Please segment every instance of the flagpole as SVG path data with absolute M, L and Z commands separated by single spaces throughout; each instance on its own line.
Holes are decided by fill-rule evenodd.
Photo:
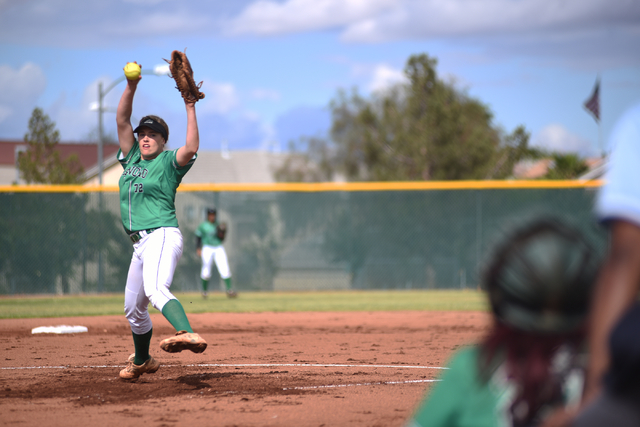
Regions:
M 601 158 L 605 159 L 605 150 L 602 135 L 602 127 L 601 120 L 599 120 L 598 123 L 598 141 L 600 149 L 601 154 Z

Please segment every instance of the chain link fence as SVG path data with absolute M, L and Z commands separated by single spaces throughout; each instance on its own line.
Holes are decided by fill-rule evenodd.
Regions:
M 205 218 L 205 208 L 216 206 L 219 220 L 228 222 L 229 230 L 225 244 L 232 272 L 234 287 L 241 291 L 286 291 L 309 290 L 476 288 L 483 264 L 494 242 L 509 228 L 537 215 L 550 215 L 566 220 L 580 229 L 595 246 L 604 251 L 607 236 L 592 216 L 592 207 L 597 187 L 537 188 L 515 188 L 395 189 L 341 190 L 280 191 L 276 185 L 273 191 L 179 191 L 176 200 L 176 212 L 184 240 L 184 250 L 171 287 L 175 291 L 199 291 L 200 262 L 195 252 L 195 229 Z M 67 294 L 123 292 L 133 246 L 121 226 L 118 193 L 114 191 L 62 191 L 52 187 L 37 191 L 0 191 L 0 294 Z

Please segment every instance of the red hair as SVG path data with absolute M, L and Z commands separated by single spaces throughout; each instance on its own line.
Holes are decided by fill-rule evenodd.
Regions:
M 582 348 L 585 341 L 585 327 L 570 332 L 554 334 L 522 331 L 496 321 L 493 329 L 480 345 L 479 372 L 485 373 L 482 380 L 487 381 L 499 365 L 504 363 L 509 380 L 519 385 L 516 397 L 511 408 L 513 416 L 519 418 L 519 422 L 529 422 L 533 421 L 539 409 L 544 406 L 562 400 L 560 378 L 554 378 L 551 368 L 553 357 L 561 346 L 567 346 L 574 357 Z M 525 412 L 514 411 L 515 408 L 526 408 Z

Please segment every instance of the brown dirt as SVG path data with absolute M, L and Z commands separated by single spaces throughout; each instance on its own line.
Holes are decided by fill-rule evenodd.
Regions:
M 153 314 L 154 334 L 151 353 L 163 364 L 157 373 L 143 375 L 135 382 L 123 382 L 117 376 L 134 346 L 125 316 L 43 319 L 0 320 L 0 424 L 8 426 L 158 426 L 399 426 L 403 425 L 430 385 L 424 380 L 437 379 L 440 370 L 427 367 L 442 367 L 454 349 L 481 337 L 488 327 L 489 317 L 483 312 L 343 312 L 337 313 L 260 313 L 238 314 L 214 313 L 189 315 L 191 324 L 210 344 L 204 353 L 164 353 L 158 346 L 161 339 L 173 334 L 173 329 L 161 315 Z M 54 325 L 82 325 L 88 327 L 88 333 L 68 334 L 31 334 L 31 328 Z

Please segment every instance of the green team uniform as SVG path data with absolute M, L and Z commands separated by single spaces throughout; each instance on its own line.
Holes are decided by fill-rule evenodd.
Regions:
M 419 406 L 415 414 L 406 427 L 502 427 L 513 426 L 510 410 L 517 391 L 514 383 L 509 381 L 503 367 L 499 367 L 488 381 L 482 381 L 478 368 L 479 347 L 468 347 L 460 350 L 454 354 L 446 371 L 441 378 L 441 382 L 435 384 L 427 397 Z M 563 385 L 564 405 L 577 404 L 581 397 L 584 370 L 572 368 Z
M 170 290 L 176 268 L 183 252 L 183 237 L 178 225 L 175 206 L 176 191 L 186 173 L 190 170 L 196 159 L 199 140 L 195 118 L 195 107 L 185 101 L 187 113 L 187 133 L 185 145 L 172 151 L 165 151 L 169 128 L 162 119 L 156 116 L 144 116 L 135 129 L 130 122 L 132 105 L 137 82 L 129 81 L 118 105 L 117 123 L 120 148 L 117 158 L 124 170 L 119 180 L 120 207 L 122 224 L 134 245 L 124 291 L 124 312 L 131 329 L 135 351 L 127 360 L 127 366 L 118 374 L 122 380 L 133 380 L 145 373 L 155 373 L 161 365 L 150 355 L 150 347 L 153 330 L 153 324 L 149 311 L 149 305 L 157 309 L 176 330 L 176 335 L 160 341 L 160 349 L 170 353 L 179 352 L 187 349 L 195 353 L 202 353 L 207 347 L 206 341 L 193 331 L 182 305 Z M 189 159 L 181 157 L 182 166 L 178 161 L 178 154 L 194 153 Z M 148 161 L 143 158 L 141 149 L 148 154 Z M 148 150 L 143 149 L 148 141 Z
M 214 262 L 221 277 L 225 283 L 227 295 L 234 298 L 237 294 L 232 290 L 231 279 L 231 271 L 229 265 L 228 258 L 221 239 L 218 237 L 216 232 L 218 225 L 217 221 L 211 222 L 210 220 L 206 220 L 199 225 L 195 232 L 195 234 L 198 239 L 198 244 L 201 245 L 201 259 L 202 263 L 200 275 L 203 293 L 203 298 L 207 296 L 208 283 L 212 274 L 212 266 Z
M 183 177 L 190 169 L 195 161 L 197 153 L 186 166 L 178 166 L 176 159 L 177 149 L 172 151 L 164 151 L 151 161 L 142 159 L 137 139 L 126 157 L 122 158 L 122 150 L 118 151 L 118 158 L 124 169 L 119 181 L 120 193 L 120 205 L 122 222 L 125 229 L 129 234 L 136 231 L 166 227 L 178 227 L 174 203 L 176 191 Z
M 208 221 L 203 221 L 205 222 L 201 223 L 195 232 L 195 235 L 201 239 L 203 246 L 218 246 L 222 244 L 222 241 L 217 237 L 216 233 L 217 221 L 212 223 Z

